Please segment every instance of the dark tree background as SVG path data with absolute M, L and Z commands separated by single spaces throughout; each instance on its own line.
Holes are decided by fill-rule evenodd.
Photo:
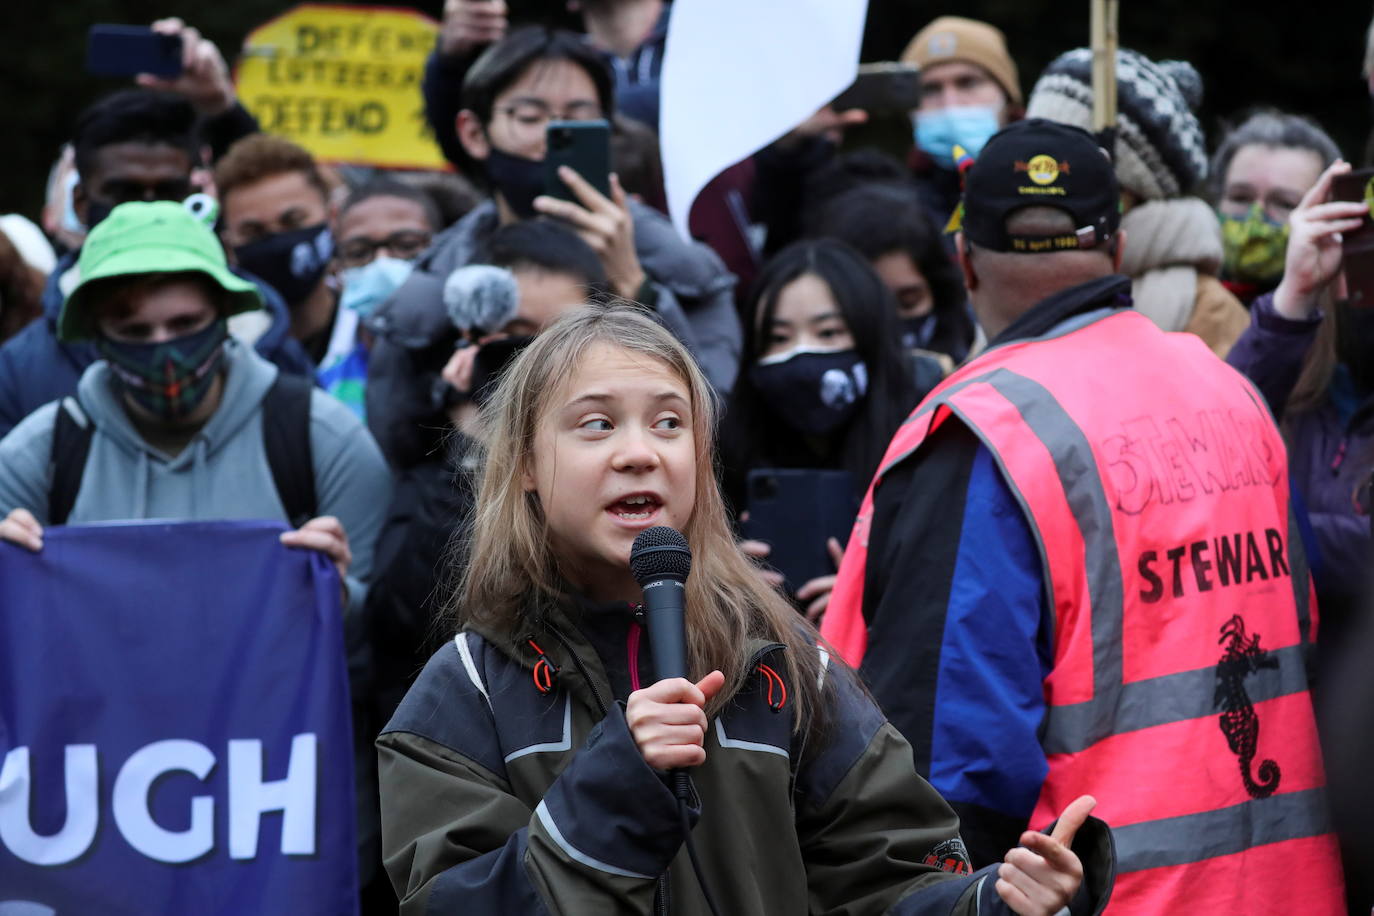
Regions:
M 1241 4 L 1210 0 L 1128 0 L 1120 5 L 1122 42 L 1151 56 L 1190 59 L 1203 75 L 1207 90 L 1201 117 L 1210 137 L 1216 136 L 1222 121 L 1258 103 L 1316 116 L 1351 157 L 1360 157 L 1371 120 L 1369 98 L 1361 77 L 1365 32 L 1374 9 L 1367 0 L 1325 0 L 1308 4 L 1254 2 Z M 215 4 L 192 0 L 3 0 L 0 33 L 0 96 L 8 135 L 0 148 L 0 212 L 19 211 L 35 217 L 41 205 L 47 170 L 82 106 L 125 83 L 94 78 L 83 73 L 85 33 L 92 23 L 144 23 L 165 15 L 180 15 L 212 38 L 231 59 L 249 29 L 293 5 L 289 0 L 224 0 Z M 865 60 L 894 59 L 915 31 L 936 15 L 953 13 L 992 21 L 1006 32 L 1028 93 L 1040 68 L 1063 50 L 1087 43 L 1089 0 L 929 0 L 871 0 L 864 52 Z M 508 0 L 515 15 L 571 23 L 560 0 Z M 438 17 L 441 0 L 387 4 L 416 7 Z

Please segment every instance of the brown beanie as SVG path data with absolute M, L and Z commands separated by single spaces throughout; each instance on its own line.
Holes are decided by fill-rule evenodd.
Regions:
M 1003 33 L 995 27 L 983 22 L 955 16 L 942 16 L 933 21 L 915 35 L 901 55 L 901 62 L 924 68 L 949 61 L 963 61 L 980 67 L 987 71 L 1006 93 L 1011 104 L 1020 105 L 1023 99 L 1015 64 L 1008 53 Z

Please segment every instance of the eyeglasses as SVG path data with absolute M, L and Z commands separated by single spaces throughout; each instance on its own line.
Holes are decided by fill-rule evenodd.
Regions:
M 549 106 L 534 100 L 525 100 L 497 109 L 497 113 L 509 117 L 517 130 L 526 135 L 542 132 L 549 122 L 555 120 L 585 121 L 601 119 L 603 115 L 601 107 L 598 103 L 589 101 L 576 101 L 571 103 L 560 113 L 553 112 Z
M 364 237 L 355 237 L 342 241 L 337 250 L 339 259 L 345 265 L 351 267 L 362 266 L 372 261 L 383 247 L 394 257 L 404 260 L 409 260 L 418 256 L 430 243 L 432 236 L 430 232 L 415 230 L 400 230 L 382 239 L 372 239 Z

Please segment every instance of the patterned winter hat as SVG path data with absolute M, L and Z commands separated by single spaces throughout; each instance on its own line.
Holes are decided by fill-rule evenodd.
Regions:
M 1181 61 L 1153 61 L 1130 49 L 1117 51 L 1118 111 L 1115 149 L 1116 169 L 1122 186 L 1146 201 L 1184 196 L 1206 177 L 1208 163 L 1202 129 L 1194 113 L 1202 98 L 1202 78 L 1189 63 Z M 1064 53 L 1047 67 L 1035 85 L 1027 107 L 1027 116 L 1046 118 L 1091 130 L 1092 124 L 1092 51 L 1084 47 Z

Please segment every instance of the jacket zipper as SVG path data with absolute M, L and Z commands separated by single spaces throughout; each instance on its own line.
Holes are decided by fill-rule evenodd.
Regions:
M 555 626 L 546 622 L 548 629 L 563 646 L 579 673 L 587 684 L 603 718 L 607 715 L 608 709 L 594 681 L 578 656 L 572 649 L 570 643 L 561 631 Z M 657 916 L 669 916 L 668 904 L 669 894 L 669 873 L 666 871 L 657 878 L 653 907 Z
M 573 650 L 568 640 L 557 627 L 546 621 L 546 626 L 560 642 L 571 659 L 575 667 L 588 685 L 602 717 L 606 716 L 608 712 L 608 706 L 603 699 L 597 686 L 579 657 Z
M 627 640 L 627 657 L 632 690 L 638 690 L 641 686 L 639 674 L 639 650 L 644 630 L 644 612 L 642 604 L 631 603 L 629 609 L 633 618 Z M 666 870 L 657 878 L 652 910 L 656 916 L 669 916 L 669 897 L 670 891 L 669 874 Z
M 657 916 L 668 916 L 669 912 L 669 876 L 667 870 L 658 877 L 654 901 L 654 908 Z

